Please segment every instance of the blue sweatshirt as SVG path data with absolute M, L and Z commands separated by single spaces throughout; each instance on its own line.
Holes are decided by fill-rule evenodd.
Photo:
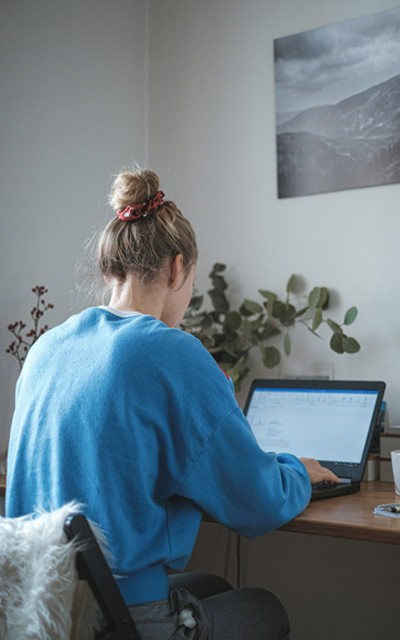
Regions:
M 89 308 L 43 335 L 30 350 L 17 384 L 16 407 L 11 430 L 8 465 L 6 515 L 12 517 L 30 513 L 37 507 L 57 508 L 74 499 L 85 505 L 85 514 L 102 528 L 108 539 L 121 591 L 128 605 L 165 598 L 168 594 L 167 569 L 183 570 L 191 554 L 204 510 L 216 520 L 241 535 L 254 537 L 281 526 L 303 510 L 310 499 L 310 482 L 304 465 L 293 455 L 266 453 L 260 449 L 246 420 L 234 397 L 233 386 L 200 341 L 179 329 L 172 329 L 151 316 L 113 313 L 105 308 Z

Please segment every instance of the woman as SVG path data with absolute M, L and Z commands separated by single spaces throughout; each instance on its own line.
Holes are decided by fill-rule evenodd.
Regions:
M 117 214 L 100 236 L 98 266 L 112 292 L 109 306 L 89 308 L 43 335 L 30 351 L 19 379 L 9 452 L 6 511 L 11 517 L 33 512 L 35 507 L 56 508 L 74 499 L 84 504 L 86 515 L 102 527 L 110 544 L 120 589 L 145 640 L 175 637 L 200 638 L 288 638 L 288 622 L 283 608 L 271 593 L 257 589 L 233 590 L 223 579 L 186 574 L 169 577 L 170 571 L 182 571 L 193 549 L 203 510 L 238 534 L 254 537 L 283 525 L 307 507 L 311 482 L 337 478 L 313 460 L 299 460 L 293 456 L 265 453 L 259 448 L 235 399 L 231 382 L 198 340 L 177 328 L 191 297 L 197 259 L 195 232 L 173 202 L 164 199 L 156 174 L 150 171 L 122 172 L 114 182 L 110 203 Z

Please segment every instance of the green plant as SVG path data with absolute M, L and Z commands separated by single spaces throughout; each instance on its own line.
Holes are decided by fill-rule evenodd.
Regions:
M 292 347 L 290 329 L 297 323 L 304 325 L 315 337 L 322 338 L 316 331 L 325 322 L 331 330 L 330 348 L 338 354 L 359 352 L 360 346 L 356 339 L 346 335 L 343 328 L 353 323 L 358 314 L 357 307 L 351 307 L 346 313 L 342 325 L 324 316 L 329 306 L 329 290 L 325 287 L 314 287 L 308 295 L 302 296 L 306 301 L 298 310 L 295 305 L 294 292 L 299 279 L 293 274 L 287 282 L 285 300 L 280 300 L 277 294 L 267 290 L 259 290 L 262 300 L 258 302 L 245 299 L 238 310 L 232 310 L 226 294 L 228 286 L 222 273 L 226 270 L 225 264 L 215 263 L 209 276 L 213 286 L 208 292 L 212 305 L 212 310 L 202 310 L 204 296 L 195 292 L 181 325 L 184 330 L 199 338 L 209 352 L 232 379 L 236 390 L 240 389 L 241 383 L 248 373 L 247 360 L 250 350 L 257 346 L 261 354 L 263 363 L 268 369 L 277 366 L 281 360 L 281 353 L 277 346 L 268 344 L 271 338 L 281 335 L 283 350 L 286 356 L 290 355 Z
M 33 323 L 33 327 L 26 333 L 22 333 L 27 325 L 20 320 L 8 325 L 8 330 L 14 335 L 15 339 L 5 351 L 17 358 L 21 370 L 23 363 L 30 348 L 42 334 L 48 330 L 48 324 L 39 329 L 40 321 L 46 311 L 55 307 L 50 303 L 46 303 L 43 297 L 48 291 L 44 286 L 36 286 L 31 290 L 36 296 L 36 304 L 33 308 L 30 313 Z

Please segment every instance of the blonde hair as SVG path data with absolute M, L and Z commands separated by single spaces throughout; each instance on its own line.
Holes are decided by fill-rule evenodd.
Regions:
M 121 220 L 117 217 L 109 222 L 101 235 L 98 246 L 98 266 L 103 276 L 123 283 L 129 273 L 133 273 L 145 284 L 153 281 L 167 264 L 168 260 L 175 258 L 177 254 L 182 254 L 184 268 L 188 274 L 191 267 L 197 262 L 198 252 L 195 234 L 190 224 L 172 201 L 166 200 L 156 211 L 152 211 L 146 216 L 130 222 Z M 114 211 L 119 211 L 130 205 L 143 203 L 154 198 L 159 189 L 159 178 L 155 172 L 148 170 L 124 171 L 115 178 L 110 196 L 110 203 Z

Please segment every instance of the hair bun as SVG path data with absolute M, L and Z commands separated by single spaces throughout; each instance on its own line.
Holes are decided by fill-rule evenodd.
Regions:
M 143 203 L 153 198 L 159 189 L 160 180 L 156 173 L 150 170 L 140 170 L 138 171 L 126 171 L 122 172 L 115 178 L 110 197 L 110 204 L 115 211 L 121 210 L 130 205 Z

